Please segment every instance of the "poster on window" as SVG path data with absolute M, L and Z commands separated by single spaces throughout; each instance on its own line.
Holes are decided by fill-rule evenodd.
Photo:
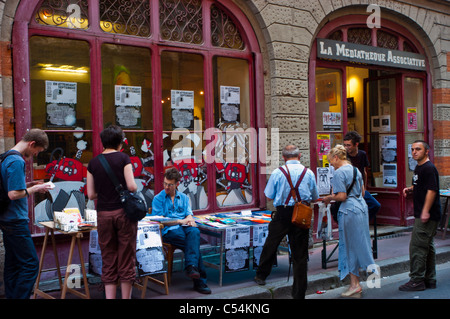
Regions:
M 115 96 L 116 118 L 116 122 L 119 126 L 129 128 L 141 128 L 141 117 L 142 95 L 142 88 L 138 86 L 131 86 L 115 85 Z
M 413 107 L 408 107 L 407 110 L 407 123 L 408 131 L 413 131 L 417 130 L 417 108 Z
M 412 157 L 412 144 L 408 144 L 407 146 L 408 152 L 408 167 L 409 171 L 414 171 L 417 165 L 417 161 Z
M 253 269 L 256 269 L 259 265 L 261 253 L 266 239 L 268 234 L 268 224 L 261 224 L 257 225 L 253 225 Z
M 225 272 L 233 272 L 247 270 L 249 269 L 249 259 L 250 237 L 250 226 L 237 226 L 227 228 L 225 234 Z
M 323 129 L 329 131 L 337 131 L 341 130 L 341 113 L 337 112 L 323 112 Z
M 173 129 L 180 128 L 184 128 L 190 130 L 194 129 L 194 91 L 175 90 L 171 90 L 171 103 L 172 125 Z
M 326 156 L 330 150 L 331 149 L 330 134 L 317 134 L 317 145 L 318 149 L 319 161 L 324 155 Z
M 139 222 L 138 226 L 136 242 L 136 260 L 138 276 L 142 276 L 166 272 L 167 268 L 165 261 L 160 232 L 159 224 L 144 222 Z
M 382 135 L 380 136 L 381 158 L 383 163 L 388 163 L 397 162 L 397 139 L 396 135 Z
M 397 164 L 393 163 L 391 164 L 383 164 L 383 186 L 386 187 L 397 187 Z
M 317 186 L 319 195 L 327 195 L 331 193 L 331 182 L 333 175 L 334 170 L 332 166 L 328 166 L 330 167 L 317 167 Z
M 45 81 L 45 92 L 46 114 L 47 117 L 46 122 L 47 126 L 52 127 L 73 127 L 76 123 L 77 86 L 77 82 Z
M 221 117 L 222 122 L 240 122 L 240 87 L 226 86 L 220 86 L 220 97 L 221 113 Z

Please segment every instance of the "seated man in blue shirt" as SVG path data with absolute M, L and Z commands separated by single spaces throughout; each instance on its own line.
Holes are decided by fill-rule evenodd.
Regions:
M 194 283 L 194 289 L 199 292 L 205 294 L 209 294 L 212 292 L 206 284 L 206 274 L 200 252 L 200 232 L 196 225 L 188 196 L 178 191 L 177 188 L 180 182 L 181 175 L 176 168 L 168 168 L 164 175 L 164 190 L 155 196 L 152 202 L 152 214 L 167 217 L 173 220 L 164 223 L 164 228 L 162 232 L 163 242 L 171 244 L 183 250 L 185 255 L 185 271 L 188 277 L 192 278 Z

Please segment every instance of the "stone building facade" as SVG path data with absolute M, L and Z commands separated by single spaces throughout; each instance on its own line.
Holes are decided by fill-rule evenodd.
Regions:
M 222 7 L 232 6 L 232 16 L 238 9 L 247 20 L 257 41 L 261 57 L 260 70 L 254 74 L 263 78 L 254 80 L 262 85 L 255 87 L 256 95 L 263 97 L 258 108 L 265 127 L 279 129 L 279 146 L 278 153 L 285 144 L 295 144 L 302 150 L 302 161 L 306 166 L 317 167 L 317 155 L 315 131 L 311 130 L 315 121 L 311 114 L 315 108 L 313 96 L 316 89 L 314 80 L 318 59 L 315 55 L 317 48 L 317 38 L 329 24 L 347 17 L 369 17 L 374 14 L 379 14 L 382 26 L 385 21 L 409 32 L 407 38 L 417 47 L 415 51 L 425 57 L 428 66 L 424 81 L 424 110 L 429 115 L 423 133 L 432 146 L 432 158 L 440 174 L 442 188 L 450 187 L 450 96 L 450 3 L 444 0 L 416 0 L 410 1 L 378 0 L 220 0 Z M 28 74 L 18 69 L 26 65 L 20 56 L 13 60 L 13 52 L 20 43 L 14 43 L 13 29 L 27 24 L 17 20 L 16 12 L 23 0 L 0 0 L 0 111 L 2 118 L 0 125 L 0 151 L 8 150 L 17 142 L 18 126 L 24 123 L 16 117 L 25 110 L 18 110 L 17 105 L 31 104 L 31 101 L 19 101 L 14 84 L 19 80 L 26 84 L 29 78 L 15 79 L 15 74 Z M 271 207 L 269 203 L 264 202 L 262 192 L 263 184 L 255 190 L 254 197 L 260 198 L 262 202 L 254 203 L 255 208 Z M 368 11 L 369 5 L 375 5 L 380 11 Z M 345 127 L 340 130 L 346 132 L 349 128 Z M 69 4 L 77 1 L 65 1 Z M 38 6 L 40 2 L 32 1 Z M 404 217 L 401 223 L 406 223 Z

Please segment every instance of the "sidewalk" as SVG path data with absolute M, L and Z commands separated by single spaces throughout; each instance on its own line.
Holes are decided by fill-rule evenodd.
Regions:
M 256 271 L 251 270 L 234 273 L 225 273 L 222 288 L 218 284 L 220 271 L 207 267 L 208 285 L 212 291 L 212 295 L 202 295 L 192 289 L 192 281 L 186 277 L 182 271 L 174 271 L 172 275 L 172 282 L 169 288 L 169 295 L 165 295 L 163 287 L 150 282 L 144 299 L 287 299 L 291 298 L 292 270 L 288 282 L 288 254 L 278 255 L 278 266 L 273 268 L 271 275 L 267 278 L 265 286 L 258 286 L 253 280 Z M 374 262 L 381 267 L 381 276 L 384 277 L 409 271 L 409 245 L 411 227 L 378 226 L 378 257 Z M 307 294 L 312 294 L 319 290 L 327 290 L 347 284 L 339 280 L 336 261 L 329 263 L 327 269 L 322 268 L 321 258 L 322 244 L 317 242 L 309 252 L 308 275 L 308 287 Z M 443 263 L 450 260 L 450 234 L 442 240 L 442 232 L 439 230 L 434 240 L 437 252 L 437 263 Z M 91 299 L 104 299 L 104 294 L 98 283 L 98 278 L 91 278 L 89 287 Z M 132 297 L 140 300 L 140 290 L 134 289 Z M 327 256 L 333 249 L 337 243 L 327 244 Z M 61 292 L 55 291 L 50 294 L 59 299 Z M 71 299 L 79 298 L 69 293 L 66 298 Z M 331 259 L 337 259 L 338 251 L 336 250 Z

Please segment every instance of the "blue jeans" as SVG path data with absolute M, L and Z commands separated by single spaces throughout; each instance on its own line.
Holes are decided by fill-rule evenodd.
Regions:
M 381 204 L 367 191 L 365 191 L 364 198 L 368 207 L 369 215 L 369 221 L 373 219 L 381 208 Z
M 206 283 L 206 274 L 204 266 L 202 260 L 200 250 L 200 232 L 197 227 L 185 226 L 181 226 L 177 228 L 169 231 L 163 236 L 163 240 L 165 243 L 169 243 L 181 249 L 184 253 L 185 263 L 185 267 L 192 266 L 197 268 L 200 274 L 200 279 L 193 279 L 195 286 L 201 282 Z
M 1 222 L 0 227 L 3 233 L 3 238 L 5 250 L 4 280 L 5 288 L 5 296 L 9 299 L 29 299 L 35 284 L 39 269 L 39 262 L 33 241 L 29 229 L 27 220 L 20 220 L 15 222 Z

